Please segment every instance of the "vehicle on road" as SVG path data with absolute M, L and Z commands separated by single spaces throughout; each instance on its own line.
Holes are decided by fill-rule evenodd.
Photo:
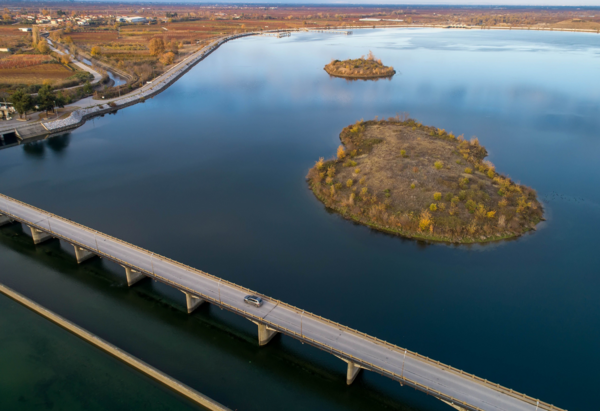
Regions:
M 251 305 L 258 307 L 262 306 L 263 302 L 263 299 L 260 297 L 252 295 L 246 295 L 248 296 L 244 297 L 244 302 Z

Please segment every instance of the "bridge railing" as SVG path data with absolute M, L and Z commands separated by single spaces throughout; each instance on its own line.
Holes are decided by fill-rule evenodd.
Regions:
M 4 195 L 0 193 L 0 197 L 10 202 L 16 203 L 52 218 L 71 224 L 93 235 L 109 239 L 126 247 L 134 249 L 146 255 L 152 259 L 157 258 L 184 269 L 191 273 L 209 278 L 248 294 L 258 295 L 269 301 L 295 311 L 320 322 L 326 323 L 346 332 L 351 333 L 395 351 L 401 355 L 407 355 L 418 360 L 454 373 L 463 378 L 468 378 L 494 390 L 528 403 L 534 406 L 539 410 L 556 411 L 566 411 L 552 405 L 492 382 L 430 358 L 330 320 L 239 285 L 147 250 L 80 224 Z M 231 311 L 265 324 L 292 337 L 305 341 L 332 353 L 336 353 L 374 371 L 412 386 L 418 389 L 476 411 L 480 409 L 462 401 L 393 372 L 311 338 L 258 316 L 252 313 L 238 308 L 180 284 L 140 267 L 135 266 L 128 262 L 92 247 L 61 235 L 57 233 L 51 232 L 70 242 L 102 255 L 110 259 L 149 274 L 163 282 L 190 293 L 198 295 L 207 300 L 220 305 Z M 45 231 L 49 229 L 33 222 L 24 220 L 13 214 L 8 209 L 1 213 Z

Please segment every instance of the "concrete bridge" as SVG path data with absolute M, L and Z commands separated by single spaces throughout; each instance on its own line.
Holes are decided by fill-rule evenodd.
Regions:
M 342 30 L 338 30 L 326 28 L 308 28 L 304 29 L 300 29 L 300 31 L 307 32 L 325 33 L 332 34 L 352 35 L 353 33 L 352 31 Z
M 145 277 L 149 277 L 180 290 L 185 296 L 187 307 L 189 313 L 205 302 L 224 308 L 257 324 L 259 345 L 266 345 L 278 332 L 328 352 L 347 363 L 347 384 L 351 384 L 362 369 L 378 373 L 408 386 L 424 392 L 437 398 L 458 410 L 483 411 L 564 411 L 559 408 L 405 349 L 305 311 L 199 270 L 182 264 L 37 208 L 0 194 L 0 225 L 19 222 L 29 227 L 35 244 L 56 238 L 63 240 L 73 245 L 78 263 L 97 256 L 111 260 L 124 267 L 127 282 L 130 287 Z M 260 308 L 244 304 L 244 297 L 249 294 L 261 296 L 265 302 Z

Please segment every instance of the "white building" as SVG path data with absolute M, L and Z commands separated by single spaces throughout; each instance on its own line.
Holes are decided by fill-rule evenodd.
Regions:
M 137 16 L 133 16 L 131 17 L 125 17 L 125 20 L 129 23 L 146 23 L 148 22 L 146 18 L 145 17 Z

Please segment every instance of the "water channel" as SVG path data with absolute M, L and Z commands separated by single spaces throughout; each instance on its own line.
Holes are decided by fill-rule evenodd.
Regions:
M 0 151 L 0 192 L 127 241 L 569 410 L 594 410 L 600 365 L 600 237 L 600 161 L 600 35 L 519 31 L 457 31 L 422 29 L 354 31 L 353 37 L 311 33 L 282 38 L 246 38 L 227 43 L 159 96 L 110 116 L 95 119 L 71 134 Z M 277 337 L 266 347 L 258 348 L 255 324 L 207 305 L 188 317 L 183 294 L 147 279 L 129 290 L 121 267 L 98 258 L 77 266 L 70 246 L 56 241 L 34 246 L 20 225 L 0 228 L 1 282 L 235 410 L 450 410 L 443 403 L 372 373 L 363 373 L 351 387 L 345 386 L 345 362 L 286 337 Z M 316 159 L 335 155 L 340 129 L 361 118 L 388 117 L 405 111 L 421 122 L 480 139 L 499 171 L 537 189 L 549 219 L 537 231 L 516 240 L 480 246 L 432 245 L 381 234 L 328 213 L 307 188 L 304 177 Z M 0 388 L 0 409 L 76 408 L 105 409 L 190 409 L 189 403 L 1 296 L 0 365 Z M 322 68 L 328 61 L 366 55 L 370 50 L 399 73 L 390 80 L 370 82 L 330 78 Z

